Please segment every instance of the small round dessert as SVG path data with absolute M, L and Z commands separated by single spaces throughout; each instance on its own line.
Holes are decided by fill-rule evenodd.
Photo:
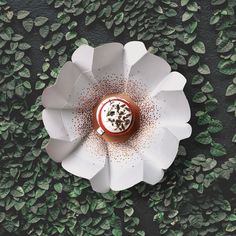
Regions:
M 101 137 L 108 142 L 121 142 L 125 141 L 138 129 L 139 125 L 139 108 L 130 97 L 125 94 L 113 94 L 103 98 L 93 109 L 93 124 L 94 128 Z

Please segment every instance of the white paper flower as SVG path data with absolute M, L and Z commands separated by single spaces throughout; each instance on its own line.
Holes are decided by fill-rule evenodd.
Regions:
M 124 47 L 121 43 L 110 43 L 94 48 L 87 45 L 80 46 L 72 55 L 72 62 L 67 62 L 63 67 L 54 85 L 44 90 L 42 97 L 42 101 L 45 108 L 42 115 L 44 124 L 49 135 L 50 139 L 46 149 L 50 157 L 57 162 L 61 162 L 64 169 L 73 174 L 90 180 L 93 189 L 98 192 L 106 192 L 110 189 L 117 191 L 126 189 L 142 181 L 154 185 L 162 179 L 164 172 L 173 162 L 177 153 L 179 141 L 191 136 L 191 126 L 187 123 L 190 118 L 190 108 L 183 91 L 186 80 L 183 75 L 177 72 L 172 72 L 168 63 L 163 59 L 148 52 L 142 42 L 135 41 L 127 43 Z M 137 132 L 124 142 L 114 143 L 104 141 L 93 128 L 92 121 L 92 109 L 103 96 L 116 93 L 127 93 L 136 103 L 140 109 L 140 126 Z

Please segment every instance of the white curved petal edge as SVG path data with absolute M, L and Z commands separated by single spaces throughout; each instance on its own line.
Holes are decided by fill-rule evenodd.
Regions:
M 183 90 L 187 80 L 182 74 L 176 71 L 171 72 L 171 68 L 167 61 L 160 57 L 152 54 L 148 52 L 143 42 L 137 41 L 132 41 L 123 45 L 119 43 L 108 43 L 94 48 L 88 45 L 81 45 L 72 55 L 71 61 L 65 63 L 60 71 L 55 84 L 45 89 L 42 95 L 42 103 L 45 108 L 42 113 L 42 117 L 44 125 L 50 137 L 46 150 L 52 160 L 62 163 L 62 167 L 67 171 L 72 174 L 89 180 L 94 191 L 102 193 L 108 192 L 111 189 L 115 191 L 123 190 L 131 187 L 142 181 L 147 183 L 153 185 L 161 181 L 164 175 L 164 171 L 172 164 L 177 154 L 180 141 L 191 136 L 192 129 L 188 122 L 191 116 L 190 107 Z M 114 151 L 110 144 L 103 143 L 104 152 L 95 153 L 86 144 L 87 137 L 90 135 L 91 130 L 73 130 L 73 115 L 76 108 L 74 104 L 75 100 L 79 100 L 80 93 L 86 88 L 101 81 L 102 74 L 113 73 L 121 75 L 125 82 L 124 92 L 129 93 L 129 82 L 133 80 L 137 80 L 144 84 L 147 89 L 147 95 L 151 98 L 158 108 L 160 115 L 158 125 L 154 128 L 152 138 L 147 146 L 140 150 L 130 147 L 132 155 L 128 161 L 123 158 L 119 159 L 120 152 Z M 86 114 L 82 113 L 76 116 L 78 120 Z

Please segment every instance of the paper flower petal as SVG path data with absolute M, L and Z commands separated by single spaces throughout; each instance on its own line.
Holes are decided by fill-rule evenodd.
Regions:
M 45 89 L 42 95 L 42 102 L 44 106 L 44 107 L 49 108 L 66 108 L 64 107 L 70 108 L 72 107 L 72 103 L 71 105 L 68 100 L 74 84 L 75 82 L 81 75 L 77 67 L 71 62 L 67 62 L 62 68 L 59 73 L 59 75 L 54 85 Z
M 178 72 L 174 71 L 174 72 L 169 73 L 157 86 L 151 93 L 151 96 L 154 96 L 158 94 L 159 92 L 164 91 L 182 91 L 186 83 L 186 79 L 183 75 Z
M 42 117 L 44 125 L 50 137 L 56 139 L 62 140 L 66 140 L 70 141 L 69 136 L 64 126 L 61 115 L 61 111 L 59 110 L 48 109 L 44 109 L 42 113 Z
M 105 44 L 95 48 L 94 50 L 93 61 L 92 70 L 95 70 L 105 68 L 109 66 L 114 67 L 121 65 L 123 66 L 123 45 L 119 43 L 109 43 Z M 117 63 L 118 63 L 120 64 L 116 64 Z
M 95 48 L 93 48 L 87 45 L 83 45 L 74 52 L 72 56 L 72 62 L 73 62 L 77 65 L 81 72 L 86 74 L 96 80 L 99 81 L 101 76 L 107 74 L 108 72 L 117 73 L 122 73 L 123 75 L 123 45 L 119 43 L 108 43 Z
M 139 41 L 133 41 L 126 43 L 124 46 L 124 64 L 127 68 L 131 68 L 131 66 L 132 66 L 144 56 L 147 52 L 145 45 L 141 42 Z
M 88 146 L 87 144 L 87 140 L 85 140 L 81 145 L 76 148 L 75 151 L 70 154 L 67 158 L 62 161 L 62 167 L 69 172 L 79 177 L 82 177 L 90 180 L 91 179 L 101 170 L 104 168 L 107 155 L 106 151 L 97 155 L 97 153 L 92 151 L 91 150 Z
M 79 112 L 72 110 L 67 109 L 65 110 L 61 110 L 61 115 L 63 124 L 68 135 L 70 141 L 72 141 L 79 138 L 80 139 L 81 139 L 87 134 L 91 131 L 91 121 L 90 112 Z
M 190 137 L 191 133 L 192 133 L 192 129 L 190 125 L 188 123 L 178 124 L 170 124 L 162 122 L 160 125 L 162 127 L 164 127 L 168 129 L 178 140 L 186 139 L 186 138 Z
M 126 189 L 134 185 L 143 180 L 143 160 L 140 154 L 137 152 L 131 147 L 127 147 L 127 153 L 131 153 L 129 154 L 131 155 L 127 156 L 126 152 L 120 150 L 116 148 L 115 149 L 110 145 L 112 144 L 108 144 L 108 151 L 110 163 L 110 188 L 115 191 L 118 191 Z
M 92 69 L 93 62 L 93 58 L 94 48 L 85 44 L 83 45 L 82 45 L 77 49 L 75 51 L 72 55 L 72 62 L 76 64 L 82 73 L 91 71 Z
M 106 158 L 105 163 L 105 164 L 104 168 L 97 173 L 90 181 L 92 187 L 94 191 L 102 193 L 108 192 L 110 188 L 110 183 L 109 166 L 109 158 Z
M 159 163 L 155 163 L 155 158 L 153 161 L 153 158 L 148 160 L 147 158 L 144 158 L 144 172 L 143 181 L 149 184 L 153 185 L 157 183 L 162 179 L 164 175 L 164 171 L 162 170 L 158 164 Z
M 138 80 L 142 82 L 145 84 L 148 91 L 151 92 L 165 77 L 166 76 L 170 73 L 171 69 L 170 65 L 163 59 L 148 52 L 138 60 L 130 69 L 127 83 L 126 87 L 126 91 L 129 91 L 129 81 L 133 79 Z
M 157 127 L 154 131 L 152 138 L 150 141 L 150 143 L 146 148 L 142 150 L 143 155 L 145 160 L 153 161 L 153 165 L 159 166 L 162 169 L 166 169 L 171 165 L 175 158 L 178 150 L 179 141 L 169 130 L 165 128 Z
M 67 110 L 45 109 L 44 108 L 42 116 L 45 127 L 50 137 L 55 139 L 72 141 L 76 139 L 81 139 L 91 130 L 86 129 L 87 124 L 89 118 L 89 114 L 85 113 L 79 113 L 73 110 L 65 109 Z
M 155 96 L 155 101 L 157 105 L 160 115 L 159 121 L 162 122 L 166 122 L 174 124 L 179 123 L 184 123 L 189 121 L 191 114 L 189 104 L 183 91 L 162 91 Z
M 72 141 L 67 141 L 54 139 L 50 139 L 47 145 L 46 150 L 48 154 L 54 161 L 58 162 L 62 162 L 69 154 L 75 150 L 75 149 L 79 144 L 81 140 L 77 139 L 71 142 Z

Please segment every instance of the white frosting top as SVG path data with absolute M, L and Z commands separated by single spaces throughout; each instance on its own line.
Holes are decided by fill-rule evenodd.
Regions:
M 97 115 L 97 120 L 100 112 L 101 112 L 101 121 L 104 127 L 109 131 L 113 133 L 117 133 L 122 132 L 128 129 L 131 124 L 132 120 L 132 114 L 131 110 L 127 104 L 125 103 L 129 103 L 127 101 L 118 97 L 111 97 L 107 99 L 106 99 L 98 106 Z

